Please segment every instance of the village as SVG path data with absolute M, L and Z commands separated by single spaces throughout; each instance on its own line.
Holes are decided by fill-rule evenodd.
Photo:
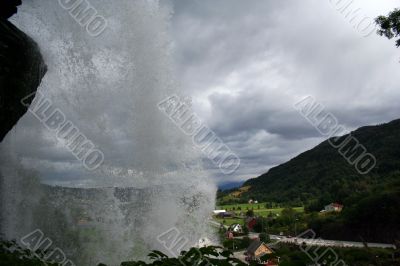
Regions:
M 363 248 L 367 245 L 370 247 L 386 249 L 395 249 L 395 245 L 330 240 L 314 239 L 314 235 L 310 239 L 310 234 L 311 230 L 307 230 L 303 220 L 304 212 L 304 208 L 300 207 L 292 208 L 268 208 L 271 204 L 260 203 L 256 200 L 249 200 L 248 204 L 241 204 L 221 206 L 217 209 L 213 211 L 213 219 L 212 224 L 218 228 L 223 246 L 233 252 L 235 258 L 239 259 L 243 262 L 252 265 L 279 266 L 281 261 L 281 252 L 278 251 L 281 245 L 288 245 L 292 247 L 301 247 L 312 246 L 316 247 Z M 326 205 L 323 209 L 319 211 L 319 216 L 334 215 L 339 215 L 344 206 L 334 202 Z M 309 265 L 321 265 L 311 260 Z

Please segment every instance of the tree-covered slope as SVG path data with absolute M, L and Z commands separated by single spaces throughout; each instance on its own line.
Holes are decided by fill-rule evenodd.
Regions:
M 400 220 L 400 120 L 395 120 L 386 124 L 362 127 L 347 135 L 334 139 L 337 144 L 348 138 L 355 139 L 367 149 L 376 159 L 376 166 L 366 174 L 359 173 L 354 165 L 349 164 L 339 151 L 348 155 L 357 149 L 351 150 L 358 145 L 344 144 L 341 149 L 333 147 L 328 140 L 323 142 L 314 148 L 301 154 L 289 161 L 271 169 L 266 173 L 256 178 L 246 181 L 241 188 L 235 190 L 219 192 L 219 203 L 245 202 L 251 198 L 259 201 L 279 203 L 286 206 L 305 205 L 306 212 L 311 212 L 306 220 L 307 228 L 312 228 L 320 236 L 327 239 L 334 239 L 390 243 L 400 243 L 400 231 L 398 227 Z M 333 202 L 339 202 L 345 206 L 340 214 L 316 215 L 324 206 Z M 353 159 L 361 152 L 355 152 Z
M 332 147 L 328 141 L 323 142 L 314 148 L 305 152 L 285 163 L 271 169 L 266 173 L 256 178 L 246 181 L 242 186 L 251 186 L 247 192 L 241 194 L 241 201 L 245 201 L 250 198 L 254 198 L 260 201 L 270 201 L 296 204 L 300 203 L 309 204 L 313 202 L 329 203 L 334 201 L 349 203 L 365 195 L 369 195 L 376 187 L 393 182 L 400 177 L 400 119 L 386 124 L 362 127 L 350 133 L 357 140 L 376 158 L 376 166 L 367 174 L 360 174 L 353 165 L 349 164 L 336 148 Z M 349 137 L 345 134 L 339 141 Z

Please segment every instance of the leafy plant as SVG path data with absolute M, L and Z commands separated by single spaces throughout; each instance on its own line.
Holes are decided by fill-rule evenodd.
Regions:
M 156 265 L 165 266 L 169 265 L 190 266 L 211 266 L 215 265 L 228 266 L 233 265 L 242 266 L 246 265 L 246 264 L 237 259 L 232 257 L 233 253 L 220 247 L 216 246 L 206 246 L 208 247 L 196 248 L 191 248 L 190 250 L 181 252 L 180 256 L 176 258 L 170 258 L 162 252 L 154 250 L 148 255 L 151 261 L 149 264 L 143 261 L 139 261 L 125 262 L 121 263 L 121 266 L 141 266 Z

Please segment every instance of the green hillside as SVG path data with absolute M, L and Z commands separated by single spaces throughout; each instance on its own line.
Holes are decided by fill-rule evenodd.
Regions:
M 326 237 L 334 236 L 345 239 L 358 240 L 362 239 L 389 242 L 400 239 L 400 230 L 398 226 L 400 222 L 400 171 L 400 120 L 395 120 L 386 124 L 362 127 L 350 133 L 376 158 L 376 165 L 368 174 L 360 174 L 353 165 L 349 164 L 335 148 L 326 140 L 314 148 L 305 152 L 285 163 L 271 169 L 266 173 L 256 178 L 248 180 L 243 184 L 247 189 L 238 194 L 235 190 L 219 193 L 219 204 L 227 204 L 231 202 L 246 202 L 250 198 L 265 202 L 275 202 L 282 205 L 295 206 L 303 205 L 308 212 L 318 211 L 331 202 L 341 203 L 345 206 L 342 213 L 334 217 L 312 221 L 309 225 Z M 350 151 L 351 147 L 344 146 L 344 151 Z M 348 135 L 340 137 L 339 141 L 344 140 Z
M 259 201 L 266 202 L 293 203 L 297 206 L 299 202 L 305 204 L 319 200 L 326 202 L 336 201 L 345 203 L 365 194 L 369 194 L 376 187 L 396 181 L 399 177 L 400 165 L 400 119 L 383 125 L 362 127 L 351 133 L 358 141 L 366 147 L 368 151 L 376 157 L 376 166 L 370 173 L 363 175 L 358 173 L 354 166 L 350 165 L 328 141 L 323 142 L 314 148 L 305 152 L 285 163 L 271 169 L 266 173 L 256 178 L 246 181 L 242 186 L 251 186 L 247 191 L 240 194 L 240 201 L 245 202 L 250 198 L 255 198 Z M 346 134 L 342 139 L 347 138 Z

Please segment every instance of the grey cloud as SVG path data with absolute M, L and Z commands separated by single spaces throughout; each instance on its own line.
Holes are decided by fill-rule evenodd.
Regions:
M 238 154 L 242 161 L 241 167 L 235 176 L 223 177 L 213 169 L 213 174 L 224 180 L 245 179 L 262 173 L 272 166 L 279 164 L 323 141 L 317 130 L 293 108 L 293 104 L 304 97 L 311 95 L 338 119 L 339 123 L 351 130 L 364 125 L 387 122 L 400 116 L 399 100 L 400 96 L 398 72 L 398 52 L 392 43 L 374 34 L 364 39 L 341 14 L 335 10 L 330 1 L 312 1 L 305 1 L 205 1 L 173 1 L 175 8 L 172 27 L 180 73 L 185 88 L 192 92 L 197 110 L 222 139 Z M 372 18 L 386 13 L 398 5 L 394 0 L 381 5 L 373 1 L 354 1 L 354 8 L 361 8 L 361 13 Z
M 193 95 L 195 111 L 241 159 L 241 166 L 235 174 L 227 176 L 223 175 L 216 166 L 204 159 L 205 166 L 218 182 L 236 181 L 254 177 L 314 146 L 325 139 L 293 107 L 294 103 L 306 96 L 311 95 L 337 117 L 339 122 L 350 129 L 369 124 L 387 122 L 400 116 L 400 101 L 399 52 L 392 42 L 374 35 L 364 39 L 332 6 L 329 0 L 287 1 L 258 0 L 254 1 L 230 0 L 170 0 L 173 10 L 170 28 L 173 43 L 177 77 L 188 95 Z M 161 159 L 169 157 L 171 150 L 166 149 L 161 152 L 157 147 L 181 133 L 177 129 L 169 136 L 155 130 L 145 130 L 150 124 L 137 122 L 129 107 L 151 120 L 157 115 L 148 109 L 149 101 L 142 98 L 170 86 L 168 73 L 160 73 L 161 80 L 158 84 L 153 78 L 153 64 L 164 62 L 157 52 L 157 45 L 167 45 L 162 41 L 153 47 L 152 53 L 143 55 L 140 49 L 158 42 L 144 33 L 146 24 L 157 39 L 157 22 L 153 18 L 141 17 L 137 14 L 122 14 L 127 17 L 138 16 L 135 22 L 145 28 L 135 31 L 140 35 L 133 37 L 143 41 L 140 46 L 132 48 L 139 61 L 152 63 L 132 66 L 153 83 L 144 94 L 132 92 L 141 88 L 136 78 L 132 79 L 134 89 L 125 91 L 120 95 L 109 93 L 107 97 L 99 97 L 100 93 L 107 93 L 109 84 L 116 84 L 116 91 L 124 85 L 126 75 L 120 69 L 130 69 L 123 63 L 126 54 L 112 54 L 106 49 L 94 56 L 93 69 L 83 69 L 101 73 L 96 89 L 67 88 L 59 87 L 71 77 L 55 77 L 47 81 L 47 92 L 61 110 L 70 111 L 67 115 L 97 145 L 104 149 L 107 158 L 117 167 L 136 166 L 136 162 L 146 157 L 145 165 L 156 155 Z M 40 123 L 28 114 L 2 145 L 9 147 L 36 167 L 42 169 L 45 181 L 54 184 L 89 182 L 91 177 L 77 162 L 67 149 L 59 147 Z M 387 12 L 397 6 L 396 1 L 371 1 L 354 1 L 367 15 L 373 17 Z M 174 127 L 166 117 L 158 118 L 153 124 L 164 124 L 165 128 Z M 51 32 L 45 32 L 44 44 L 54 42 Z M 120 30 L 124 26 L 110 16 L 111 25 Z M 144 143 L 134 143 L 131 139 L 144 138 Z M 22 19 L 20 23 L 28 29 L 31 25 Z M 83 74 L 77 84 L 88 82 Z M 120 51 L 118 45 L 113 42 L 112 51 Z M 79 78 L 84 66 L 76 66 Z M 101 47 L 101 42 L 88 42 L 95 47 Z M 54 61 L 53 66 L 69 67 Z M 127 48 L 131 45 L 128 40 L 122 41 Z M 79 47 L 88 47 L 83 39 Z M 59 17 L 67 23 L 70 17 Z M 105 57 L 107 65 L 100 64 Z M 175 147 L 183 144 L 176 140 Z M 55 95 L 56 88 L 62 95 Z M 65 47 L 65 55 L 71 51 Z M 144 150 L 151 145 L 153 150 Z M 82 107 L 81 101 L 88 103 Z M 38 26 L 37 31 L 44 29 Z

